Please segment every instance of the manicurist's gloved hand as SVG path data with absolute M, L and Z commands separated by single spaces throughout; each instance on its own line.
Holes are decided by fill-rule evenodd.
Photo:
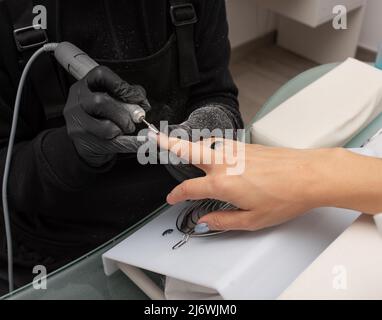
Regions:
M 199 140 L 200 136 L 196 135 L 192 135 L 192 130 L 208 130 L 209 132 L 217 134 L 217 130 L 221 130 L 224 135 L 224 130 L 231 129 L 235 129 L 235 125 L 232 117 L 227 110 L 221 106 L 213 104 L 202 107 L 192 112 L 186 121 L 178 125 L 173 125 L 169 126 L 169 135 L 174 130 L 183 130 L 189 136 L 189 140 L 195 142 Z M 204 131 L 203 138 L 208 138 L 211 136 L 205 131 Z
M 212 104 L 199 108 L 192 112 L 186 121 L 178 125 L 171 125 L 168 129 L 168 133 L 170 137 L 176 137 L 194 142 L 198 142 L 201 138 L 206 139 L 212 136 L 221 138 L 225 137 L 226 129 L 231 130 L 232 134 L 229 138 L 234 139 L 236 138 L 234 134 L 235 124 L 231 114 L 222 106 L 215 104 Z M 171 175 L 179 181 L 182 181 L 204 175 L 203 172 L 198 168 L 190 164 L 183 164 L 181 163 L 176 165 L 170 165 L 166 166 Z M 204 131 L 197 132 L 202 129 Z
M 68 134 L 72 140 L 78 153 L 90 166 L 97 167 L 102 166 L 112 160 L 117 153 L 123 153 L 136 152 L 139 145 L 136 137 L 127 136 L 135 131 L 135 126 L 127 107 L 121 102 L 140 105 L 146 112 L 150 110 L 150 106 L 146 96 L 145 90 L 140 86 L 130 85 L 108 68 L 100 66 L 94 69 L 84 78 L 77 82 L 71 87 L 69 95 L 64 111 L 64 115 L 67 127 Z

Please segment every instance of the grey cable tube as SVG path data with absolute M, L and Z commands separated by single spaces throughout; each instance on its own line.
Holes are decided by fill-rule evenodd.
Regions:
M 18 88 L 14 107 L 12 123 L 7 151 L 5 164 L 2 185 L 2 198 L 3 208 L 4 224 L 5 228 L 7 249 L 9 291 L 11 293 L 14 288 L 13 265 L 13 257 L 12 236 L 9 211 L 7 190 L 13 149 L 15 140 L 18 118 L 23 88 L 29 71 L 33 63 L 43 52 L 54 51 L 57 46 L 55 43 L 51 43 L 45 45 L 34 53 L 27 63 L 21 76 Z

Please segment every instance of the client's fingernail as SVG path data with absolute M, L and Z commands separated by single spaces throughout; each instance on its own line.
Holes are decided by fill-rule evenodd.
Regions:
M 195 226 L 194 231 L 197 234 L 203 234 L 209 232 L 210 230 L 207 223 L 200 223 Z

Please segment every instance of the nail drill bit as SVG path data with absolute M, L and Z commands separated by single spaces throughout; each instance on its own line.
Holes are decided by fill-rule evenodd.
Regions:
M 158 135 L 160 132 L 154 125 L 146 121 L 145 118 L 142 118 L 141 121 L 145 124 L 146 124 L 149 129 L 153 132 Z

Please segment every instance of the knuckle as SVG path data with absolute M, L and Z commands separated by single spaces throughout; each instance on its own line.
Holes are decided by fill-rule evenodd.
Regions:
M 216 191 L 214 192 L 219 191 L 223 193 L 227 192 L 226 191 L 230 192 L 229 181 L 229 177 L 223 177 L 219 175 L 215 175 L 210 177 L 210 184 L 211 190 Z
M 101 78 L 105 75 L 111 72 L 112 72 L 108 67 L 104 66 L 98 66 L 91 71 L 91 75 L 97 78 Z
M 109 140 L 116 138 L 118 135 L 119 137 L 120 132 L 119 128 L 114 125 L 110 120 L 102 120 L 101 125 L 100 123 L 99 129 L 101 133 L 100 136 L 102 136 L 104 139 Z
M 113 127 L 113 123 L 109 120 L 105 119 L 107 120 L 102 120 L 101 123 L 102 126 L 106 129 L 112 128 Z
M 93 96 L 93 104 L 96 106 L 102 106 L 105 102 L 106 98 L 105 100 L 105 95 L 100 93 L 95 93 Z

